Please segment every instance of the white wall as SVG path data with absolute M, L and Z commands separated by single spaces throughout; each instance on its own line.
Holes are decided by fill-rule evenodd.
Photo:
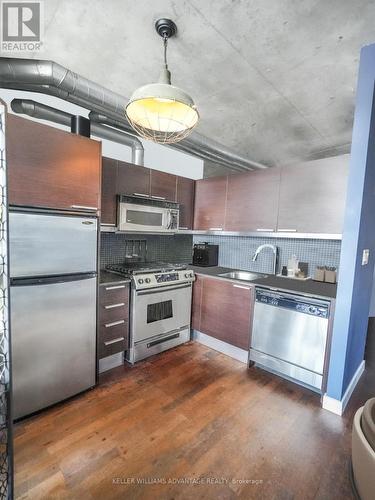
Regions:
M 155 169 L 195 179 L 199 179 L 203 178 L 204 161 L 196 157 L 184 153 L 170 147 L 159 145 L 150 141 L 142 140 L 145 151 L 145 166 Z M 0 98 L 4 100 L 8 106 L 9 113 L 11 112 L 10 103 L 14 98 L 27 99 L 31 99 L 73 114 L 78 114 L 87 117 L 88 110 L 52 96 L 36 93 L 4 89 L 0 89 Z M 116 159 L 126 161 L 131 161 L 131 149 L 127 146 L 103 139 L 95 138 L 102 142 L 102 155 Z M 66 127 L 43 120 L 36 120 L 39 122 L 62 129 L 67 130 Z M 19 115 L 26 118 L 33 119 L 25 115 Z

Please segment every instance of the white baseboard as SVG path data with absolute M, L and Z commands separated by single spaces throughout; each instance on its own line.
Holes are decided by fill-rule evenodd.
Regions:
M 124 364 L 124 352 L 120 352 L 106 357 L 99 360 L 99 373 L 102 373 L 118 366 L 120 366 Z
M 235 359 L 246 364 L 248 363 L 248 351 L 242 349 L 215 338 L 196 330 L 193 330 L 193 339 L 198 342 Z
M 363 360 L 358 367 L 344 394 L 342 400 L 333 399 L 325 393 L 322 399 L 322 408 L 341 416 L 342 415 L 359 380 L 365 369 L 365 360 Z

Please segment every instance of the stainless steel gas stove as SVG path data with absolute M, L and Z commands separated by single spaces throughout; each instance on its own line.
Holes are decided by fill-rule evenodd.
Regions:
M 126 360 L 132 363 L 186 342 L 190 340 L 190 331 L 192 284 L 195 278 L 194 272 L 185 265 L 159 262 L 137 263 L 107 266 L 107 270 L 131 277 L 132 282 L 131 293 L 130 340 L 130 348 L 127 352 Z

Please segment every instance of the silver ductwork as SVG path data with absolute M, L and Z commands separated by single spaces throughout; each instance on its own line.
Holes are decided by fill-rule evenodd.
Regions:
M 128 123 L 124 114 L 124 110 L 128 100 L 124 97 L 105 88 L 75 73 L 52 61 L 28 59 L 8 58 L 0 57 L 0 86 L 4 88 L 36 92 L 52 95 L 98 113 L 121 124 L 121 129 L 134 134 L 133 130 Z M 234 152 L 230 151 L 220 144 L 194 132 L 189 137 L 170 146 L 202 158 L 210 160 L 230 168 L 241 171 L 267 168 L 266 166 L 242 157 Z
M 11 103 L 11 107 L 14 112 L 18 114 L 25 114 L 32 117 L 49 121 L 69 127 L 71 126 L 71 120 L 74 115 L 40 103 L 32 100 L 20 99 L 13 99 Z M 100 138 L 116 142 L 130 147 L 132 151 L 132 163 L 139 165 L 144 165 L 144 149 L 140 140 L 135 137 L 98 123 L 91 123 L 91 134 Z
M 210 151 L 204 151 L 196 146 L 187 144 L 185 140 L 173 145 L 180 150 L 189 154 L 193 154 L 203 159 L 209 160 L 220 164 L 224 166 L 237 172 L 241 172 L 248 171 L 248 168 L 240 167 L 231 163 L 224 159 L 217 153 Z M 112 119 L 105 115 L 92 111 L 89 113 L 89 117 L 92 123 L 96 122 L 123 130 L 127 132 L 131 133 L 132 129 L 126 121 L 126 125 L 121 121 Z M 172 147 L 168 145 L 166 146 Z

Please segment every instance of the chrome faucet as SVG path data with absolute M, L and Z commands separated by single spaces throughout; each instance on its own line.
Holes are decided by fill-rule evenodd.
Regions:
M 252 258 L 252 260 L 254 263 L 257 259 L 260 252 L 265 249 L 268 248 L 272 250 L 274 255 L 273 268 L 273 272 L 275 276 L 277 273 L 278 262 L 279 250 L 277 246 L 269 244 L 263 244 L 258 247 L 255 252 Z

